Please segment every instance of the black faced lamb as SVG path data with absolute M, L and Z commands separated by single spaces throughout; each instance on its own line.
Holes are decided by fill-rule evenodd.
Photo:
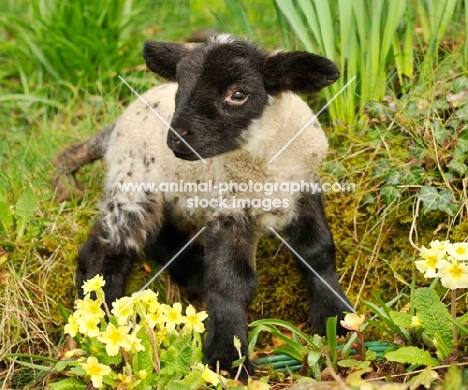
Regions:
M 123 295 L 132 264 L 142 253 L 150 253 L 157 242 L 165 247 L 168 258 L 179 251 L 190 238 L 204 227 L 201 243 L 195 242 L 176 258 L 170 272 L 175 280 L 195 293 L 203 293 L 209 320 L 203 355 L 206 363 L 229 370 L 238 356 L 233 344 L 234 335 L 240 338 L 243 354 L 248 355 L 246 333 L 247 309 L 255 294 L 256 278 L 253 262 L 257 241 L 263 234 L 281 231 L 296 252 L 298 264 L 306 283 L 311 305 L 311 326 L 316 331 L 324 335 L 327 318 L 353 310 L 339 285 L 336 271 L 334 242 L 326 221 L 321 195 L 310 191 L 284 191 L 279 183 L 318 183 L 317 169 L 327 153 L 327 140 L 316 118 L 288 147 L 283 148 L 313 117 L 313 113 L 297 93 L 313 93 L 333 83 L 339 76 L 338 68 L 328 59 L 305 52 L 264 52 L 248 41 L 227 35 L 218 35 L 201 44 L 146 42 L 143 54 L 149 69 L 172 82 L 151 89 L 131 104 L 117 121 L 90 140 L 67 150 L 61 155 L 59 173 L 68 176 L 86 162 L 104 154 L 108 169 L 101 206 L 101 214 L 79 254 L 76 280 L 79 294 L 83 281 L 99 274 L 104 275 L 106 296 L 109 303 Z M 176 183 L 180 187 L 156 191 L 169 183 Z M 247 358 L 245 365 L 251 373 L 252 367 Z M 57 184 L 65 188 L 59 177 Z

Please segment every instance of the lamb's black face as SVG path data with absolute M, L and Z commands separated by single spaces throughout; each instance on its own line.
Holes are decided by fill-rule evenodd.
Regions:
M 307 52 L 282 52 L 272 55 L 263 52 L 251 43 L 225 35 L 211 38 L 207 43 L 199 45 L 155 42 L 146 42 L 143 54 L 150 69 L 164 77 L 179 83 L 175 104 L 175 111 L 171 124 L 177 135 L 169 129 L 167 143 L 177 157 L 187 160 L 197 160 L 199 155 L 204 158 L 212 157 L 238 149 L 243 143 L 247 142 L 248 129 L 253 120 L 260 117 L 268 101 L 268 94 L 275 95 L 284 91 L 303 93 L 315 92 L 333 83 L 340 76 L 336 66 L 327 59 Z
M 254 47 L 243 42 L 233 43 L 214 43 L 208 46 L 204 45 L 193 50 L 177 64 L 177 79 L 179 86 L 176 96 L 176 107 L 171 126 L 186 142 L 186 143 L 170 130 L 167 139 L 168 146 L 173 150 L 176 156 L 188 160 L 198 159 L 192 148 L 203 158 L 211 157 L 237 149 L 246 141 L 245 134 L 252 120 L 261 116 L 268 99 L 261 71 L 264 55 Z

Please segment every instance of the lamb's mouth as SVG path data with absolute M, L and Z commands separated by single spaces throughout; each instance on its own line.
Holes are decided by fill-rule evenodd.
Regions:
M 173 150 L 174 156 L 183 160 L 189 161 L 193 161 L 201 159 L 192 151 L 182 152 L 180 152 Z

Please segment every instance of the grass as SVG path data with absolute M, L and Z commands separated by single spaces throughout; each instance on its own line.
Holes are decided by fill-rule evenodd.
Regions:
M 373 300 L 371 286 L 388 298 L 410 292 L 413 261 L 417 253 L 409 244 L 409 231 L 420 246 L 435 237 L 464 241 L 467 236 L 466 153 L 465 134 L 468 103 L 464 97 L 449 103 L 446 98 L 468 89 L 463 80 L 467 77 L 466 15 L 468 8 L 464 2 L 445 1 L 454 23 L 449 23 L 439 11 L 416 8 L 414 15 L 403 13 L 402 22 L 382 34 L 394 38 L 378 55 L 386 61 L 384 65 L 357 59 L 354 66 L 344 55 L 344 45 L 339 45 L 351 27 L 343 16 L 347 2 L 337 2 L 329 12 L 340 12 L 341 18 L 332 18 L 337 30 L 323 24 L 323 39 L 301 12 L 309 2 L 257 2 L 241 7 L 240 2 L 135 0 L 61 2 L 50 0 L 34 2 L 6 0 L 0 22 L 0 57 L 4 65 L 0 71 L 0 328 L 0 388 L 44 388 L 43 372 L 34 367 L 24 367 L 4 357 L 10 352 L 56 358 L 64 341 L 58 303 L 70 309 L 74 298 L 73 276 L 75 255 L 97 215 L 103 171 L 101 162 L 83 168 L 79 178 L 87 190 L 83 198 L 62 204 L 56 204 L 50 181 L 54 173 L 52 161 L 64 146 L 84 139 L 115 119 L 133 96 L 115 77 L 120 73 L 138 90 L 143 90 L 158 81 L 142 70 L 141 46 L 144 39 L 181 40 L 198 28 L 215 27 L 253 36 L 270 49 L 280 46 L 318 48 L 333 59 L 333 49 L 344 76 L 337 88 L 354 74 L 364 75 L 373 66 L 385 86 L 377 98 L 370 98 L 361 82 L 346 95 L 343 103 L 333 103 L 328 114 L 320 118 L 330 139 L 330 155 L 323 167 L 323 178 L 329 181 L 356 182 L 355 194 L 340 193 L 327 196 L 327 211 L 338 249 L 339 270 L 345 290 L 358 309 L 364 310 L 363 300 Z M 287 251 L 273 240 L 261 242 L 257 258 L 261 284 L 257 300 L 252 307 L 252 318 L 284 318 L 298 324 L 307 322 L 307 306 L 299 278 Z M 357 37 L 363 51 L 364 37 L 373 34 L 370 13 L 362 26 L 355 25 Z M 434 210 L 428 209 L 427 197 L 417 203 L 421 187 L 432 187 L 437 193 Z M 294 5 L 306 33 L 298 33 L 299 24 L 289 25 L 292 16 L 277 16 L 277 10 L 292 11 Z M 347 121 L 331 126 L 341 109 L 362 119 L 352 127 Z M 136 287 L 149 278 L 140 265 L 133 282 Z M 460 313 L 466 311 L 467 295 L 459 294 L 457 307 Z M 327 20 L 326 9 L 317 7 L 314 14 L 321 24 Z M 398 48 L 404 52 L 410 47 L 412 53 L 407 61 L 398 61 Z M 443 7 L 437 2 L 412 2 L 419 7 Z M 383 11 L 401 15 L 401 10 L 385 8 L 379 10 L 383 29 Z M 409 37 L 409 27 L 421 29 L 419 35 Z M 88 18 L 81 18 L 81 10 L 87 8 Z M 393 60 L 397 71 L 387 73 Z M 39 363 L 40 359 L 26 359 L 30 364 Z M 438 20 L 422 15 L 441 15 Z M 319 108 L 321 102 L 316 99 L 311 102 Z M 406 68 L 411 58 L 413 67 Z M 417 285 L 426 283 L 418 278 Z

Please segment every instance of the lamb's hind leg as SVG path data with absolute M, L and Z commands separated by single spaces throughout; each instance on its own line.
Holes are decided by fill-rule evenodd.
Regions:
M 299 217 L 288 229 L 291 247 L 301 256 L 302 260 L 295 256 L 304 278 L 311 302 L 311 318 L 312 328 L 320 334 L 325 334 L 327 317 L 337 316 L 342 319 L 344 311 L 352 311 L 352 307 L 349 302 L 339 284 L 336 269 L 335 247 L 332 236 L 326 221 L 322 199 L 320 194 L 304 194 L 301 200 Z M 339 326 L 338 333 L 345 333 L 344 329 Z M 319 278 L 308 266 L 315 270 L 320 276 Z
M 82 143 L 75 144 L 70 146 L 59 155 L 55 163 L 57 173 L 52 182 L 56 189 L 56 198 L 58 202 L 70 200 L 73 192 L 77 195 L 81 195 L 83 191 L 75 177 L 75 173 L 83 166 L 103 158 L 108 142 L 110 135 L 115 127 L 115 123 L 113 123 Z
M 147 198 L 141 199 L 137 202 L 125 201 L 119 195 L 114 194 L 105 198 L 102 207 L 102 218 L 97 221 L 90 234 L 88 240 L 81 249 L 78 258 L 78 265 L 76 277 L 76 283 L 79 296 L 83 296 L 81 287 L 84 281 L 91 278 L 97 274 L 102 274 L 106 282 L 104 289 L 106 296 L 106 301 L 109 305 L 116 299 L 124 295 L 125 285 L 133 263 L 142 252 L 148 240 L 152 240 L 158 234 L 162 224 L 162 202 L 156 198 Z

